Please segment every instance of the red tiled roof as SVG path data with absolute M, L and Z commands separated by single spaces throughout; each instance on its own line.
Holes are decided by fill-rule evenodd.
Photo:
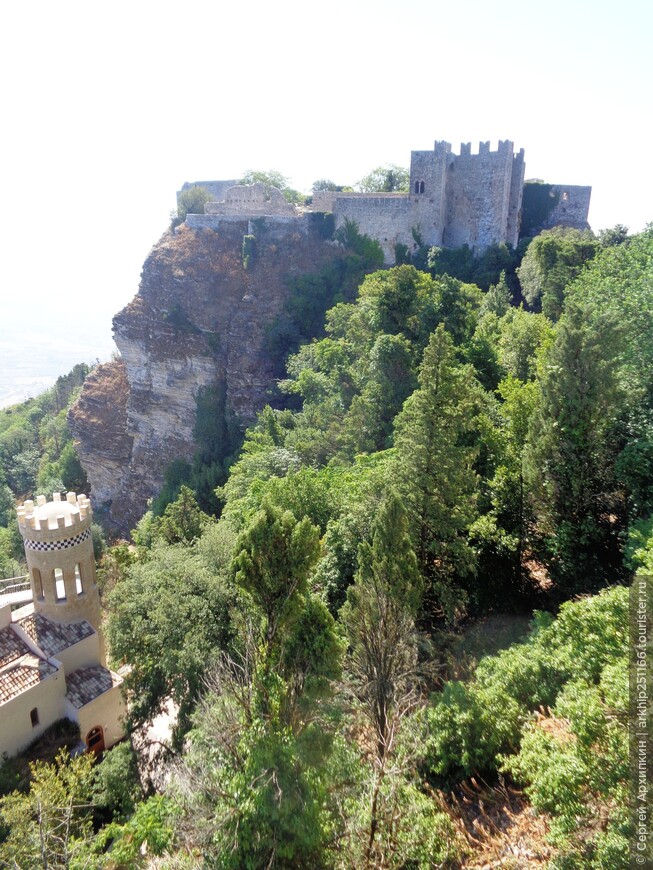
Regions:
M 67 624 L 61 624 L 54 622 L 39 614 L 33 613 L 21 619 L 17 623 L 48 657 L 53 656 L 62 650 L 74 645 L 94 633 L 94 629 L 85 619 L 79 622 Z
M 33 687 L 49 676 L 57 671 L 56 667 L 30 653 L 23 656 L 11 664 L 0 670 L 0 704 L 7 702 L 22 692 Z
M 122 680 L 118 675 L 99 665 L 85 668 L 80 668 L 70 674 L 66 678 L 67 691 L 66 695 L 76 708 L 80 708 L 115 686 L 120 684 Z
M 8 664 L 26 654 L 32 652 L 29 648 L 17 635 L 9 625 L 0 631 L 0 670 Z

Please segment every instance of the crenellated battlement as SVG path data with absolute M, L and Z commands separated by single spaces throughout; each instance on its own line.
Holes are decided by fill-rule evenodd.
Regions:
M 50 503 L 44 495 L 39 495 L 35 501 L 27 500 L 17 508 L 17 515 L 20 532 L 25 540 L 58 540 L 76 535 L 90 527 L 92 510 L 89 498 L 84 494 L 68 492 L 64 501 L 59 493 L 54 493 Z
M 459 155 L 453 155 L 454 159 L 457 157 L 475 157 L 488 156 L 492 157 L 501 156 L 513 156 L 514 152 L 514 143 L 510 140 L 498 140 L 497 150 L 491 150 L 491 141 L 479 141 L 477 152 L 472 152 L 472 142 L 464 142 L 460 144 L 460 148 Z M 519 154 L 524 155 L 524 149 L 520 149 Z M 436 143 L 436 146 L 443 144 L 448 143 Z M 451 150 L 451 146 L 449 146 L 449 151 Z

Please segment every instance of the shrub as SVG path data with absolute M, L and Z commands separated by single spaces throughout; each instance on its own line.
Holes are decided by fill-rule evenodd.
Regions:
M 171 229 L 174 229 L 185 221 L 187 214 L 203 214 L 205 203 L 211 200 L 211 195 L 205 188 L 198 185 L 193 185 L 180 193 L 178 197 L 177 210 L 171 213 Z
M 518 751 L 526 724 L 535 712 L 545 707 L 553 707 L 560 697 L 560 703 L 569 706 L 573 697 L 572 682 L 578 674 L 582 674 L 587 686 L 597 687 L 624 653 L 628 637 L 628 594 L 625 588 L 615 587 L 593 597 L 564 604 L 557 619 L 537 613 L 530 638 L 480 662 L 471 683 L 447 682 L 442 693 L 435 698 L 428 714 L 430 735 L 427 750 L 427 766 L 433 775 L 451 778 L 465 776 L 477 771 L 491 773 L 497 771 L 497 754 L 509 755 Z

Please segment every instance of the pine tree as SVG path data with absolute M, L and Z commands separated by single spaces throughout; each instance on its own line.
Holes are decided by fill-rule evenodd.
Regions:
M 323 867 L 327 832 L 328 768 L 332 738 L 326 701 L 330 682 L 340 676 L 341 643 L 336 634 L 335 623 L 322 601 L 308 591 L 307 578 L 319 552 L 319 531 L 307 518 L 298 522 L 289 510 L 284 512 L 267 501 L 238 538 L 233 566 L 236 582 L 242 592 L 242 609 L 236 620 L 239 630 L 234 657 L 221 656 L 195 720 L 196 726 L 181 777 L 185 800 L 186 821 L 194 848 L 200 843 L 208 865 L 226 868 L 263 867 Z
M 474 572 L 474 555 L 467 538 L 467 530 L 474 519 L 478 479 L 473 467 L 476 450 L 471 446 L 480 388 L 471 368 L 457 363 L 451 338 L 441 324 L 432 335 L 425 351 L 419 374 L 420 387 L 406 402 L 395 423 L 396 460 L 394 467 L 394 478 L 408 511 L 419 568 L 427 583 L 427 593 L 435 610 L 453 619 L 461 608 L 464 598 L 459 583 Z
M 268 646 L 275 642 L 277 632 L 282 626 L 296 618 L 302 600 L 307 591 L 307 577 L 319 554 L 319 532 L 306 517 L 298 523 L 290 511 L 282 511 L 265 501 L 249 525 L 241 534 L 236 545 L 237 555 L 233 562 L 236 584 L 249 594 L 255 607 L 262 615 L 262 634 Z

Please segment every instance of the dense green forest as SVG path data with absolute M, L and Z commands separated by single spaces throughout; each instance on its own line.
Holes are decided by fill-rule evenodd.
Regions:
M 76 453 L 66 418 L 68 409 L 78 394 L 82 384 L 90 369 L 86 364 L 78 364 L 66 375 L 60 376 L 52 388 L 20 405 L 0 410 L 0 579 L 25 574 L 23 546 L 15 518 L 15 500 L 30 497 L 36 492 L 75 491 L 82 492 L 88 490 L 88 483 Z
M 628 584 L 653 567 L 653 229 L 631 237 L 621 228 L 601 233 L 549 230 L 515 251 L 500 245 L 478 258 L 468 249 L 403 252 L 401 265 L 367 274 L 353 299 L 329 308 L 320 335 L 289 354 L 277 407 L 266 407 L 246 434 L 210 512 L 201 490 L 180 484 L 143 517 L 128 542 L 117 542 L 103 552 L 100 574 L 112 660 L 132 666 L 125 680 L 132 729 L 141 728 L 173 701 L 178 713 L 171 746 L 158 756 L 159 777 L 149 781 L 127 740 L 94 765 L 88 756 L 33 763 L 30 776 L 13 761 L 0 768 L 0 867 L 142 867 L 181 868 L 425 868 L 479 866 L 497 858 L 520 820 L 532 834 L 529 851 L 499 865 L 618 870 L 628 864 Z M 84 374 L 80 370 L 51 393 L 0 416 L 0 523 L 0 561 L 19 558 L 9 516 L 13 497 L 37 488 L 84 486 L 65 425 L 65 406 Z

